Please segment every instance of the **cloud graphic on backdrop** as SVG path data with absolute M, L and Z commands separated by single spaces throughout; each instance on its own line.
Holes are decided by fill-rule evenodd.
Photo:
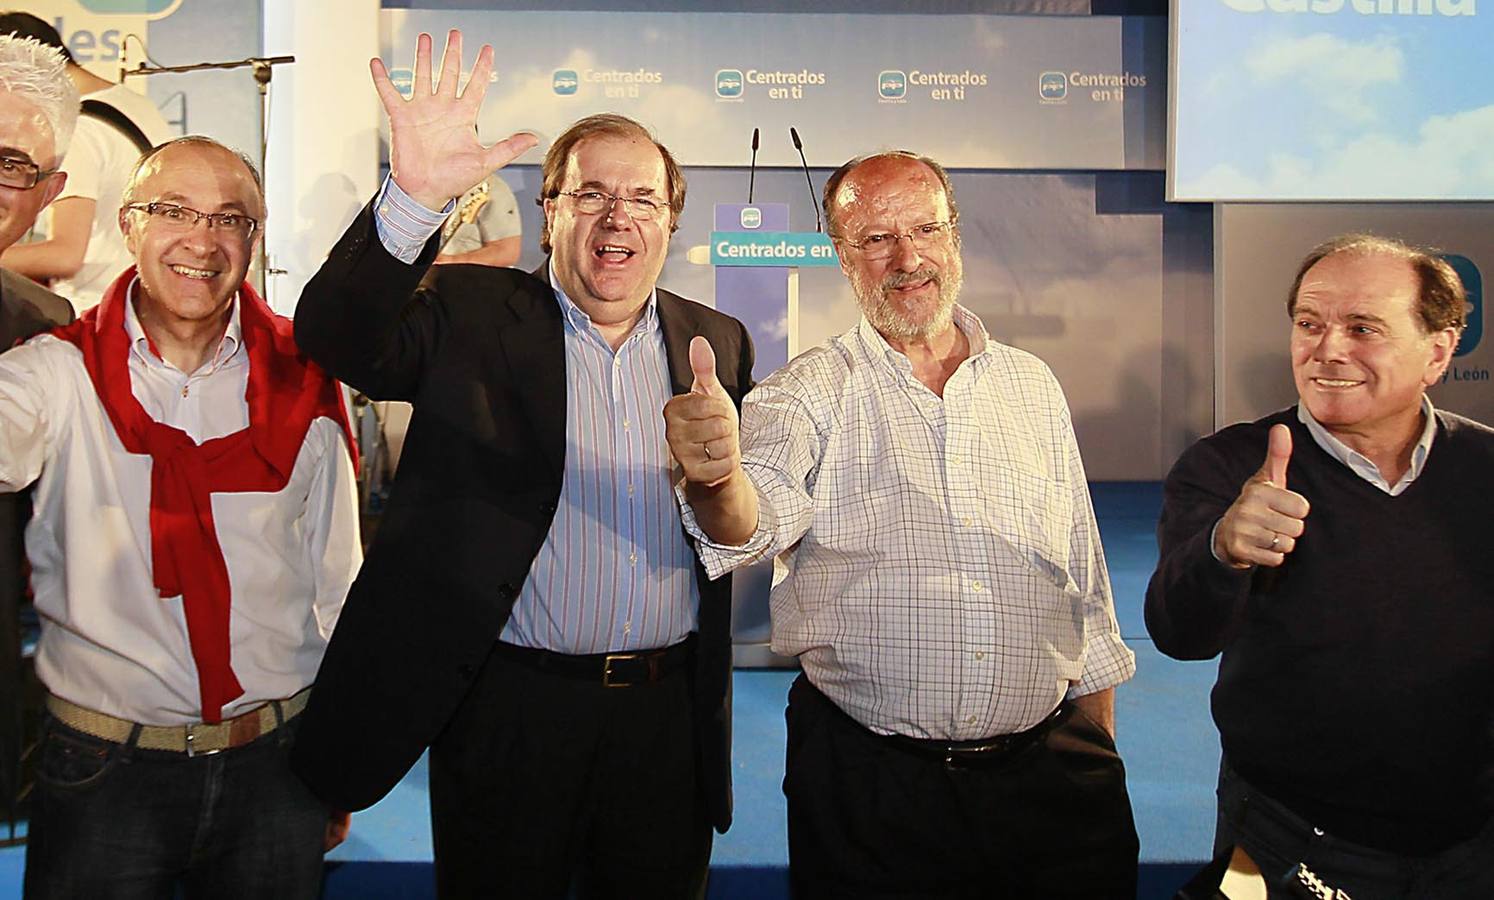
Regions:
M 1370 123 L 1378 118 L 1376 104 L 1365 95 L 1376 86 L 1398 83 L 1405 75 L 1405 56 L 1395 39 L 1388 36 L 1365 42 L 1353 42 L 1332 34 L 1319 33 L 1274 41 L 1247 56 L 1244 62 L 1245 70 L 1256 83 L 1273 84 L 1286 81 L 1331 111 L 1354 123 Z
M 986 17 L 975 17 L 974 44 L 986 51 L 994 52 L 1004 50 L 1007 45 L 1005 33 L 994 25 Z
M 1377 185 L 1377 195 L 1386 199 L 1422 199 L 1442 197 L 1494 195 L 1494 158 L 1486 150 L 1494 141 L 1494 104 L 1454 114 L 1426 118 L 1411 140 L 1382 133 L 1368 133 L 1339 143 L 1315 160 L 1288 153 L 1271 154 L 1262 175 L 1253 176 L 1230 164 L 1220 164 L 1206 171 L 1193 186 L 1202 193 L 1238 197 L 1329 197 L 1362 195 L 1365 183 Z

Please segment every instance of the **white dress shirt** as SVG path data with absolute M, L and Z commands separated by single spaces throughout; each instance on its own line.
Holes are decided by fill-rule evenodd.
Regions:
M 789 573 L 772 591 L 773 651 L 798 656 L 812 682 L 844 710 L 873 731 L 947 740 L 968 740 L 1021 731 L 1038 723 L 1071 691 L 1078 696 L 1115 686 L 1134 673 L 1134 656 L 1120 638 L 1088 488 L 1061 388 L 1045 364 L 1029 354 L 989 340 L 979 318 L 957 306 L 954 319 L 970 341 L 971 353 L 946 383 L 942 399 L 915 378 L 907 357 L 893 350 L 865 319 L 858 327 L 800 356 L 765 380 L 745 400 L 742 419 L 743 467 L 759 492 L 760 515 L 756 533 L 741 547 L 720 546 L 705 539 L 687 506 L 686 520 L 712 576 L 780 553 Z
M 1429 397 L 1423 394 L 1421 405 L 1423 428 L 1412 450 L 1410 465 L 1394 485 L 1390 484 L 1371 460 L 1335 437 L 1310 414 L 1305 403 L 1298 403 L 1298 417 L 1321 448 L 1331 456 L 1341 462 L 1362 479 L 1391 496 L 1397 496 L 1404 492 L 1421 474 L 1436 434 L 1435 410 Z
M 76 346 L 46 334 L 0 356 L 0 490 L 18 490 L 35 481 L 34 513 L 24 535 L 42 631 L 36 659 L 38 676 L 50 692 L 86 708 L 143 724 L 174 725 L 201 721 L 200 692 L 180 597 L 159 597 L 152 583 L 149 515 L 152 459 L 123 450 Z M 213 514 L 231 585 L 230 663 L 245 693 L 222 709 L 224 719 L 310 686 L 360 560 L 354 474 L 341 427 L 328 417 L 313 420 L 286 488 L 276 493 L 217 493 L 212 496 Z M 237 301 L 216 355 L 195 372 L 186 375 L 154 353 L 130 303 L 124 319 L 132 343 L 128 362 L 132 392 L 154 420 L 179 428 L 198 443 L 241 430 L 249 424 L 245 396 L 250 362 L 241 344 Z

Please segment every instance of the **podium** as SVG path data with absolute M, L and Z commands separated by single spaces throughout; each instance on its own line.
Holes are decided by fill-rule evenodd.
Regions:
M 744 322 L 752 338 L 756 354 L 753 375 L 759 381 L 798 354 L 798 267 L 839 265 L 833 246 L 826 236 L 817 232 L 790 232 L 787 203 L 721 204 L 714 206 L 714 229 L 710 236 L 710 262 L 714 267 L 716 308 Z M 770 561 L 736 571 L 733 587 L 732 627 L 734 664 L 743 667 L 797 667 L 796 660 L 772 654 L 769 645 L 770 635 L 769 592 L 773 581 L 774 563 Z

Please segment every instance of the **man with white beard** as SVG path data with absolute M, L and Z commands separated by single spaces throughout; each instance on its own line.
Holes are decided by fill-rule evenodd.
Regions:
M 684 471 L 685 520 L 711 576 L 780 554 L 790 573 L 772 590 L 773 650 L 799 657 L 804 669 L 789 694 L 787 773 L 791 875 L 797 897 L 1134 897 L 1138 846 L 1122 765 L 1114 745 L 1114 687 L 1134 674 L 1134 657 L 1120 639 L 1095 521 L 1065 399 L 1049 368 L 1030 354 L 994 342 L 976 316 L 956 303 L 962 280 L 957 206 L 947 174 L 936 162 L 906 151 L 854 159 L 831 175 L 824 192 L 825 218 L 864 317 L 856 327 L 790 362 L 748 394 L 739 422 L 728 397 L 715 382 L 713 353 L 701 337 L 692 348 L 695 386 L 665 406 L 668 440 Z

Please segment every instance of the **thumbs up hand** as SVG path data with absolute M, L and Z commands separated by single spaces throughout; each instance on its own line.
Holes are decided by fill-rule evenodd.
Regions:
M 690 391 L 670 399 L 663 409 L 666 427 L 666 439 L 675 458 L 682 465 L 686 482 L 713 488 L 726 481 L 740 466 L 739 421 L 735 405 L 717 377 L 715 354 L 708 340 L 700 335 L 692 339 L 689 349 L 689 358 L 694 379 Z
M 1304 497 L 1287 489 L 1287 471 L 1292 451 L 1291 431 L 1285 424 L 1276 424 L 1269 431 L 1266 457 L 1260 469 L 1244 484 L 1239 495 L 1223 516 L 1214 532 L 1213 552 L 1217 558 L 1234 568 L 1248 568 L 1253 565 L 1280 566 L 1294 549 L 1296 541 L 1303 533 L 1310 504 Z

